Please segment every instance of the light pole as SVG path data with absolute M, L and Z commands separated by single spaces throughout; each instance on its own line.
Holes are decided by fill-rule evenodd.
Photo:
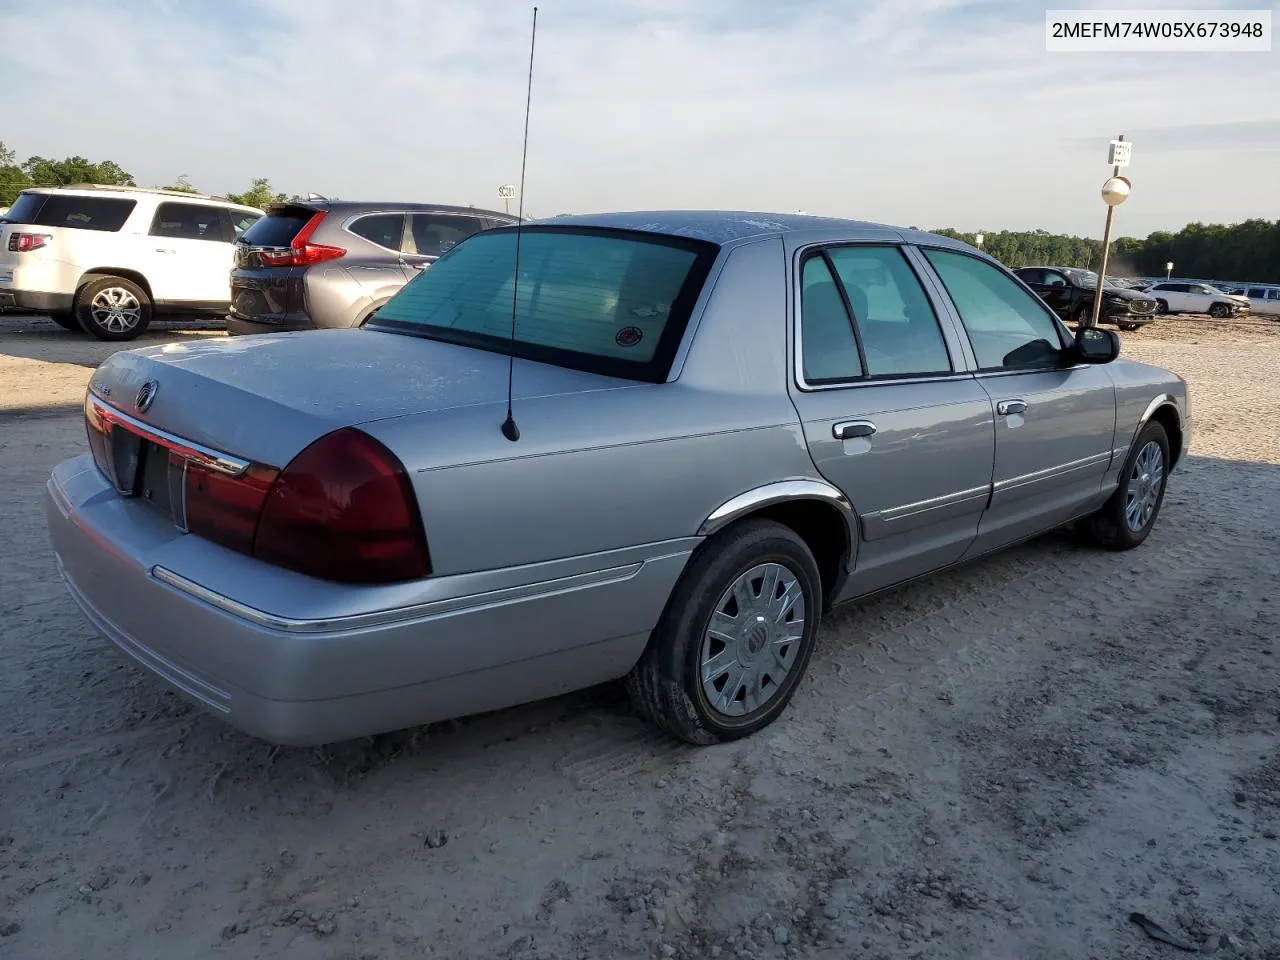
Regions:
M 1129 179 L 1120 175 L 1120 169 L 1128 164 L 1132 146 L 1122 136 L 1110 144 L 1109 160 L 1113 165 L 1113 175 L 1104 182 L 1101 192 L 1107 211 L 1105 224 L 1100 266 L 1089 326 L 1098 327 L 1109 256 L 1114 209 L 1128 198 L 1132 185 Z
M 1174 264 L 1171 260 L 1170 262 L 1166 262 L 1166 280 L 1170 280 L 1172 269 L 1174 268 Z

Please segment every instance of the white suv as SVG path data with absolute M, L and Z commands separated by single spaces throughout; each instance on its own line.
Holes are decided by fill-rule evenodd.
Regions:
M 152 189 L 90 186 L 34 188 L 23 191 L 0 220 L 0 308 L 48 314 L 67 330 L 82 329 L 103 340 L 120 341 L 136 338 L 150 323 L 153 312 L 225 314 L 229 306 L 235 240 L 265 213 L 261 210 L 202 195 Z
M 1234 317 L 1249 311 L 1250 302 L 1247 298 L 1229 294 L 1210 285 L 1196 282 L 1162 281 L 1146 287 L 1145 293 L 1157 301 L 1157 310 L 1161 313 L 1206 313 L 1216 318 Z

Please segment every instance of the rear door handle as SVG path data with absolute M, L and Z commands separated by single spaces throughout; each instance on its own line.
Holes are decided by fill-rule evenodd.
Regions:
M 1024 400 L 1018 399 L 1001 400 L 997 405 L 997 411 L 999 415 L 1004 416 L 1024 413 L 1027 408 L 1027 404 Z
M 874 423 L 864 420 L 837 423 L 833 425 L 832 432 L 835 439 L 844 440 L 870 437 L 876 433 L 877 429 Z
M 172 254 L 177 252 L 173 249 L 167 248 L 156 248 L 156 253 L 168 254 Z

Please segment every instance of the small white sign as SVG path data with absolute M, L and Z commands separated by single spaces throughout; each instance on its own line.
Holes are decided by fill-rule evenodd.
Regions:
M 505 200 L 515 198 L 516 194 L 516 187 L 513 185 L 501 185 L 498 189 L 498 197 Z
M 1172 262 L 1167 262 L 1166 265 L 1166 270 L 1171 272 L 1174 267 L 1174 263 Z
M 1132 143 L 1129 141 L 1111 140 L 1108 156 L 1108 164 L 1117 167 L 1125 167 L 1129 165 L 1132 148 Z

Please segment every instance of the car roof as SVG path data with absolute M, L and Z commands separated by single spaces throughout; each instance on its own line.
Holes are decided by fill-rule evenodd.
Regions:
M 135 198 L 140 194 L 204 203 L 258 213 L 264 212 L 257 208 L 235 202 L 220 196 L 159 188 L 90 184 L 31 186 L 23 189 L 23 193 L 53 194 L 79 196 L 103 196 L 121 199 Z
M 269 204 L 267 208 L 268 212 L 293 207 L 301 207 L 341 214 L 386 211 L 428 212 L 490 217 L 509 221 L 513 224 L 517 222 L 517 217 L 512 214 L 477 207 L 425 202 L 389 201 L 332 200 L 321 198 L 308 198 Z
M 902 239 L 915 242 L 924 241 L 958 249 L 977 250 L 968 244 L 937 234 L 867 221 L 810 215 L 728 210 L 668 210 L 664 211 L 632 211 L 563 216 L 531 222 L 530 226 L 583 226 L 656 233 L 715 243 L 721 245 L 744 240 L 795 234 L 843 235 L 846 239 L 883 239 L 886 230 L 898 234 Z

